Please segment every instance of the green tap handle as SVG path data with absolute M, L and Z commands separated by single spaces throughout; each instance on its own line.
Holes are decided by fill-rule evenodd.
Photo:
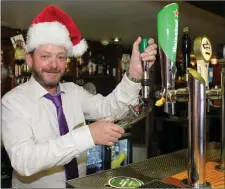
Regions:
M 143 77 L 142 86 L 142 96 L 144 101 L 146 101 L 148 99 L 149 93 L 149 76 L 148 72 L 149 70 L 149 66 L 148 61 L 142 61 L 142 65 L 144 73 Z M 140 41 L 139 47 L 140 53 L 143 53 L 148 46 L 148 42 L 150 38 L 142 38 L 141 43 Z
M 148 46 L 148 42 L 150 38 L 143 38 L 140 43 L 139 46 L 140 53 L 143 53 Z

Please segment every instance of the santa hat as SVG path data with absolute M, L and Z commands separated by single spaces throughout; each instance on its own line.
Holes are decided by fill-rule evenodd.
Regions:
M 87 49 L 87 42 L 81 38 L 81 34 L 79 30 L 76 25 L 70 17 L 70 16 L 58 8 L 53 6 L 47 6 L 33 21 L 31 26 L 28 31 L 27 36 L 27 42 L 26 46 L 27 52 L 30 52 L 37 48 L 39 45 L 48 44 L 56 45 L 66 47 L 68 54 L 68 56 L 72 56 L 77 57 L 82 55 Z

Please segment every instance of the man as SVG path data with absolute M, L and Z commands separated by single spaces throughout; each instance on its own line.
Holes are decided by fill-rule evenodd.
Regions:
M 111 145 L 119 139 L 123 135 L 124 131 L 120 126 L 106 121 L 97 121 L 89 125 L 85 125 L 85 118 L 101 119 L 110 116 L 115 115 L 126 107 L 131 101 L 136 102 L 141 86 L 139 81 L 143 74 L 141 60 L 148 60 L 152 64 L 155 60 L 156 50 L 157 46 L 152 38 L 149 41 L 149 46 L 144 53 L 140 55 L 138 46 L 141 40 L 140 37 L 134 42 L 129 71 L 111 94 L 105 97 L 99 94 L 93 95 L 89 93 L 81 87 L 72 83 L 60 83 L 59 81 L 65 70 L 67 56 L 80 56 L 85 51 L 87 47 L 84 40 L 81 40 L 81 35 L 75 24 L 69 16 L 56 7 L 49 6 L 35 18 L 28 32 L 26 61 L 29 67 L 32 68 L 32 76 L 29 81 L 15 88 L 6 94 L 2 100 L 2 133 L 4 145 L 11 160 L 12 167 L 14 168 L 12 183 L 13 187 L 64 188 L 67 179 L 85 176 L 86 172 L 86 151 L 96 145 Z

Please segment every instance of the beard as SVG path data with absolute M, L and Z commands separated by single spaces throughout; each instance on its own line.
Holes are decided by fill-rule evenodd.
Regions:
M 32 69 L 33 76 L 37 81 L 39 83 L 43 86 L 46 87 L 56 87 L 58 85 L 61 78 L 63 74 L 60 70 L 56 68 L 57 69 L 51 68 L 46 68 L 40 71 L 41 70 L 37 70 L 34 66 Z M 48 77 L 44 74 L 53 74 L 54 77 Z

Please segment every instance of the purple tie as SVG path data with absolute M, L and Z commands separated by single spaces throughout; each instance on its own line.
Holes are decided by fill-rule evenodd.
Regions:
M 65 116 L 63 110 L 62 105 L 61 96 L 59 93 L 57 96 L 53 96 L 49 93 L 45 95 L 45 97 L 53 102 L 57 109 L 57 114 L 59 127 L 60 133 L 61 136 L 67 134 L 69 132 L 68 127 Z M 67 180 L 70 180 L 74 178 L 78 178 L 79 176 L 77 162 L 76 158 L 73 158 L 68 164 L 64 165 L 65 169 L 66 175 Z

